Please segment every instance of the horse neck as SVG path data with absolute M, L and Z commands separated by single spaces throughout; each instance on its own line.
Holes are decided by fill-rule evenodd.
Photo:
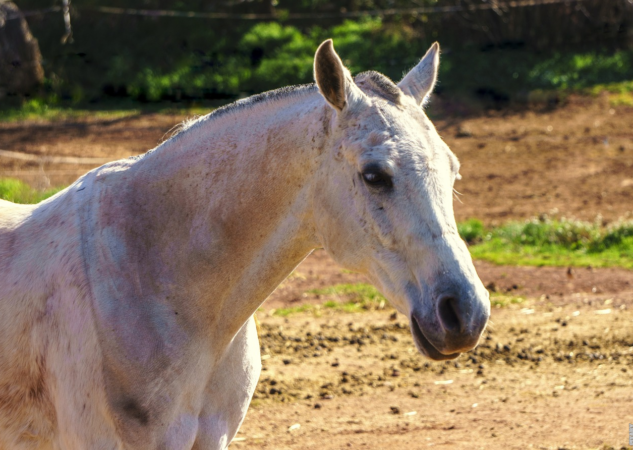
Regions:
M 235 334 L 271 292 L 318 243 L 313 225 L 310 196 L 315 175 L 328 139 L 326 130 L 330 112 L 317 92 L 311 92 L 263 103 L 223 115 L 207 122 L 203 121 L 164 144 L 141 161 L 134 179 L 133 192 L 138 233 L 143 233 L 145 242 L 150 240 L 161 248 L 160 257 L 152 260 L 157 266 L 151 276 L 158 277 L 161 283 L 177 286 L 181 290 L 180 301 L 197 303 L 197 309 L 208 311 L 208 324 L 225 336 Z

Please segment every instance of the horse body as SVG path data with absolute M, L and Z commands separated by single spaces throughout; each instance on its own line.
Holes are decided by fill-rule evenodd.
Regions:
M 418 349 L 433 359 L 453 358 L 476 344 L 490 311 L 464 245 L 456 234 L 450 195 L 457 164 L 418 106 L 434 83 L 424 86 L 434 52 L 423 59 L 416 74 L 406 77 L 398 88 L 377 75 L 351 80 L 334 52 L 325 45 L 320 48 L 315 65 L 317 85 L 255 97 L 187 125 L 187 129 L 142 157 L 114 162 L 92 171 L 49 200 L 31 207 L 0 203 L 0 449 L 226 449 L 244 417 L 260 372 L 259 345 L 252 316 L 260 304 L 311 250 L 322 245 L 345 267 L 366 273 L 410 320 Z
M 114 162 L 89 173 L 55 197 L 37 206 L 23 206 L 2 202 L 0 244 L 3 277 L 0 284 L 4 320 L 0 353 L 0 380 L 14 395 L 0 394 L 0 419 L 6 419 L 6 426 L 0 425 L 0 448 L 32 448 L 40 440 L 59 443 L 60 448 L 192 448 L 224 448 L 233 436 L 245 413 L 260 373 L 259 346 L 252 316 L 256 307 L 313 248 L 305 222 L 308 206 L 305 174 L 317 159 L 297 152 L 298 140 L 305 140 L 306 123 L 297 121 L 295 134 L 287 126 L 268 147 L 242 130 L 244 126 L 269 134 L 267 124 L 251 123 L 243 116 L 238 124 L 232 113 L 209 124 L 224 132 L 212 133 L 212 142 L 188 132 L 141 158 Z M 21 400 L 41 382 L 42 398 L 26 404 Z M 237 197 L 228 198 L 220 192 L 235 192 Z M 297 117 L 299 110 L 280 114 Z M 16 371 L 38 375 L 29 379 Z M 313 102 L 319 95 L 312 89 Z

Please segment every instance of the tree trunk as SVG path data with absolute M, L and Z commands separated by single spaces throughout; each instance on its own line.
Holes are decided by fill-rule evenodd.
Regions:
M 8 94 L 26 94 L 42 83 L 44 74 L 41 64 L 42 59 L 37 40 L 31 34 L 26 21 L 23 15 L 15 4 L 4 0 L 0 0 L 0 98 Z

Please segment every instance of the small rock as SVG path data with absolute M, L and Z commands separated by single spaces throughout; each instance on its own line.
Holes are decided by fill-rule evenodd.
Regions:
M 315 403 L 314 406 L 315 409 L 321 409 L 322 405 L 319 403 Z
M 459 127 L 456 133 L 456 137 L 460 138 L 471 137 L 472 135 L 472 131 L 465 126 L 464 127 L 463 125 Z
M 400 414 L 400 408 L 396 406 L 391 406 L 390 408 L 392 413 L 395 414 Z

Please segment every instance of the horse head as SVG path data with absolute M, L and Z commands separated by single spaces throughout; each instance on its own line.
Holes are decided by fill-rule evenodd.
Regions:
M 383 292 L 397 310 L 409 318 L 412 334 L 418 350 L 433 360 L 452 359 L 476 346 L 489 318 L 490 306 L 488 293 L 477 275 L 465 243 L 459 236 L 453 210 L 453 184 L 459 177 L 459 161 L 442 140 L 422 108 L 436 82 L 439 60 L 439 45 L 435 43 L 418 64 L 397 85 L 379 73 L 367 72 L 352 78 L 328 39 L 317 50 L 314 63 L 315 78 L 320 91 L 331 109 L 326 126 L 330 144 L 319 170 L 319 181 L 313 195 L 316 230 L 323 247 L 343 267 L 363 273 Z

